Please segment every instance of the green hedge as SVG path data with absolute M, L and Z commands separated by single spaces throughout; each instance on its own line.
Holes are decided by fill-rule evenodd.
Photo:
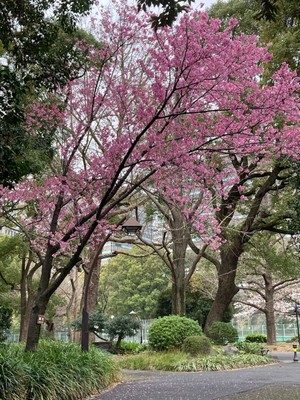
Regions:
M 263 334 L 248 334 L 245 338 L 246 343 L 247 342 L 256 343 L 267 343 L 267 336 Z

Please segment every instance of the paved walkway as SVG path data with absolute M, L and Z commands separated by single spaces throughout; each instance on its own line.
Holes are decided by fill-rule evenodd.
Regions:
M 271 355 L 279 359 L 280 363 L 273 365 L 228 371 L 187 373 L 155 371 L 125 371 L 125 379 L 123 383 L 117 385 L 99 396 L 94 397 L 94 400 L 241 400 L 300 400 L 300 356 L 299 352 L 299 362 L 293 362 L 293 352 L 272 352 Z

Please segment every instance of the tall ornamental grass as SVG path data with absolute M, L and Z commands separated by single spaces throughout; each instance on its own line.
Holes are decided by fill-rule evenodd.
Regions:
M 0 399 L 11 400 L 70 400 L 81 399 L 99 392 L 110 384 L 118 380 L 119 371 L 110 355 L 99 350 L 92 346 L 89 352 L 82 352 L 79 346 L 75 344 L 65 344 L 60 342 L 50 341 L 40 341 L 39 346 L 37 351 L 33 353 L 24 352 L 24 346 L 20 344 L 2 345 L 0 348 Z
M 213 371 L 228 370 L 238 368 L 252 367 L 253 366 L 270 364 L 276 361 L 268 357 L 251 354 L 243 354 L 231 355 L 219 354 L 207 356 L 200 356 L 192 357 L 187 353 L 176 351 L 170 352 L 148 352 L 135 355 L 130 355 L 119 357 L 118 359 L 120 367 L 133 370 L 137 369 L 142 370 L 158 370 L 187 372 L 206 371 Z

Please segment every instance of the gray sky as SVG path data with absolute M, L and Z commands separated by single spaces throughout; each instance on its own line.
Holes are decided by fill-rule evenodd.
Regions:
M 195 0 L 193 6 L 195 7 L 199 6 L 200 3 L 204 4 L 204 9 L 208 7 L 217 1 L 218 0 Z M 99 0 L 99 3 L 102 4 L 109 4 L 110 2 L 110 0 Z

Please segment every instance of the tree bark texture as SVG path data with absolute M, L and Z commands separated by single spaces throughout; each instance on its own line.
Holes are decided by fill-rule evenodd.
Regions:
M 273 281 L 271 273 L 265 273 L 263 277 L 264 277 L 265 285 L 265 314 L 266 318 L 267 336 L 267 343 L 268 345 L 272 345 L 276 343 L 276 328 L 275 321 L 274 298 L 274 290 Z
M 235 284 L 235 280 L 239 258 L 243 251 L 242 242 L 237 234 L 233 243 L 222 246 L 221 253 L 221 261 L 218 272 L 218 289 L 214 301 L 207 318 L 204 331 L 207 332 L 210 326 L 215 322 L 223 320 L 224 313 L 232 301 L 233 297 L 237 294 L 239 289 Z
M 184 316 L 186 309 L 186 255 L 190 233 L 190 227 L 186 222 L 184 217 L 177 208 L 174 207 L 171 211 L 172 215 L 171 228 L 173 251 L 171 263 L 172 283 L 172 314 L 177 315 Z

